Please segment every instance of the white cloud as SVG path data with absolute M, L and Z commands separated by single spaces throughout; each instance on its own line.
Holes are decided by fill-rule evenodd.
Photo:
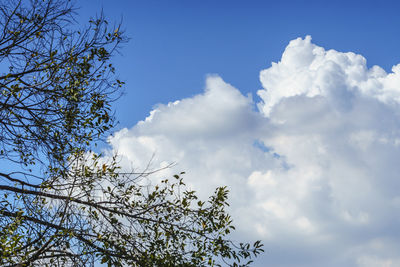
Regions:
M 183 171 L 187 172 L 186 181 L 204 197 L 210 194 L 216 186 L 229 185 L 232 213 L 238 229 L 237 237 L 247 239 L 263 239 L 267 250 L 266 254 L 257 262 L 258 266 L 398 266 L 399 261 L 400 235 L 397 229 L 400 219 L 400 163 L 400 121 L 398 108 L 400 100 L 400 65 L 394 66 L 390 74 L 377 66 L 367 69 L 365 58 L 360 55 L 327 50 L 312 43 L 310 38 L 292 40 L 283 53 L 281 61 L 260 72 L 260 79 L 264 88 L 257 92 L 262 101 L 255 103 L 250 96 L 245 96 L 217 76 L 208 76 L 204 93 L 164 105 L 158 105 L 145 120 L 138 123 L 132 128 L 119 131 L 109 138 L 112 149 L 118 151 L 123 157 L 122 163 L 126 166 L 144 167 L 154 153 L 153 168 L 161 167 L 170 162 L 179 163 L 176 167 L 159 175 L 169 175 Z

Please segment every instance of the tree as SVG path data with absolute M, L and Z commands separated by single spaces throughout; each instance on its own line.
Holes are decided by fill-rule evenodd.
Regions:
M 2 0 L 0 4 L 0 132 L 0 158 L 3 170 L 0 175 L 0 265 L 5 266 L 87 266 L 99 262 L 114 266 L 197 266 L 218 265 L 245 266 L 251 263 L 251 256 L 257 256 L 262 250 L 262 244 L 258 241 L 253 244 L 236 244 L 227 238 L 233 228 L 231 218 L 226 212 L 228 191 L 225 187 L 217 188 L 214 194 L 206 201 L 198 200 L 195 192 L 187 189 L 180 174 L 153 185 L 146 183 L 153 172 L 146 170 L 140 173 L 124 172 L 119 168 L 117 156 L 107 160 L 90 150 L 116 124 L 111 108 L 112 102 L 118 98 L 119 88 L 124 84 L 116 78 L 111 58 L 126 39 L 119 25 L 110 26 L 102 15 L 91 19 L 87 28 L 79 29 L 74 22 L 75 9 L 70 1 L 54 0 Z

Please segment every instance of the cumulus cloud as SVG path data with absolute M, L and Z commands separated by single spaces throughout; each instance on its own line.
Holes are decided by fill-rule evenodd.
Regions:
M 280 61 L 259 73 L 263 88 L 257 92 L 260 100 L 253 100 L 217 76 L 208 76 L 204 93 L 164 105 L 155 106 L 147 118 L 129 129 L 123 129 L 109 138 L 111 149 L 121 154 L 123 166 L 145 167 L 153 154 L 152 168 L 162 167 L 174 161 L 178 165 L 155 176 L 167 176 L 182 171 L 187 171 L 186 182 L 204 197 L 210 194 L 216 186 L 227 185 L 230 189 L 231 209 L 238 231 L 234 238 L 250 240 L 262 239 L 266 246 L 266 254 L 256 262 L 256 266 L 399 266 L 400 235 L 397 229 L 400 219 L 400 163 L 400 124 L 399 115 L 400 89 L 400 65 L 394 66 L 390 74 L 377 66 L 368 69 L 364 56 L 327 50 L 312 43 L 310 36 L 292 40 L 286 48 Z

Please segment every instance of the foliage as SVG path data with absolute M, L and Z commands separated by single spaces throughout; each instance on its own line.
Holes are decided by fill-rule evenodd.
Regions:
M 186 188 L 180 174 L 157 185 L 148 184 L 150 172 L 124 173 L 119 169 L 116 158 L 107 160 L 90 151 L 90 147 L 114 126 L 115 121 L 110 107 L 123 83 L 116 78 L 114 68 L 110 61 L 120 44 L 127 40 L 118 25 L 111 27 L 102 15 L 90 20 L 88 28 L 74 29 L 74 9 L 70 1 L 53 0 L 9 1 L 2 0 L 0 4 L 0 67 L 4 73 L 0 74 L 0 157 L 3 166 L 18 167 L 17 171 L 0 171 L 0 264 L 4 266 L 85 266 L 99 261 L 110 266 L 217 266 L 225 264 L 232 266 L 247 266 L 252 258 L 262 251 L 262 244 L 258 241 L 252 245 L 232 243 L 227 237 L 234 228 L 231 219 L 225 209 L 228 205 L 226 187 L 217 188 L 214 194 L 205 202 L 198 200 L 195 193 Z

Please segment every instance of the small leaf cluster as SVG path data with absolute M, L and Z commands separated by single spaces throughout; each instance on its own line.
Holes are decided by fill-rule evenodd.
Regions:
M 54 0 L 43 1 L 0 1 L 0 63 L 3 68 L 0 77 L 0 159 L 6 159 L 23 165 L 27 168 L 40 162 L 51 162 L 54 167 L 65 167 L 68 155 L 79 150 L 84 150 L 115 125 L 115 121 L 110 104 L 118 97 L 117 90 L 125 84 L 115 77 L 115 69 L 110 61 L 118 46 L 126 39 L 118 26 L 110 27 L 102 15 L 95 19 L 91 19 L 88 27 L 81 29 L 72 27 L 74 9 L 70 1 Z

